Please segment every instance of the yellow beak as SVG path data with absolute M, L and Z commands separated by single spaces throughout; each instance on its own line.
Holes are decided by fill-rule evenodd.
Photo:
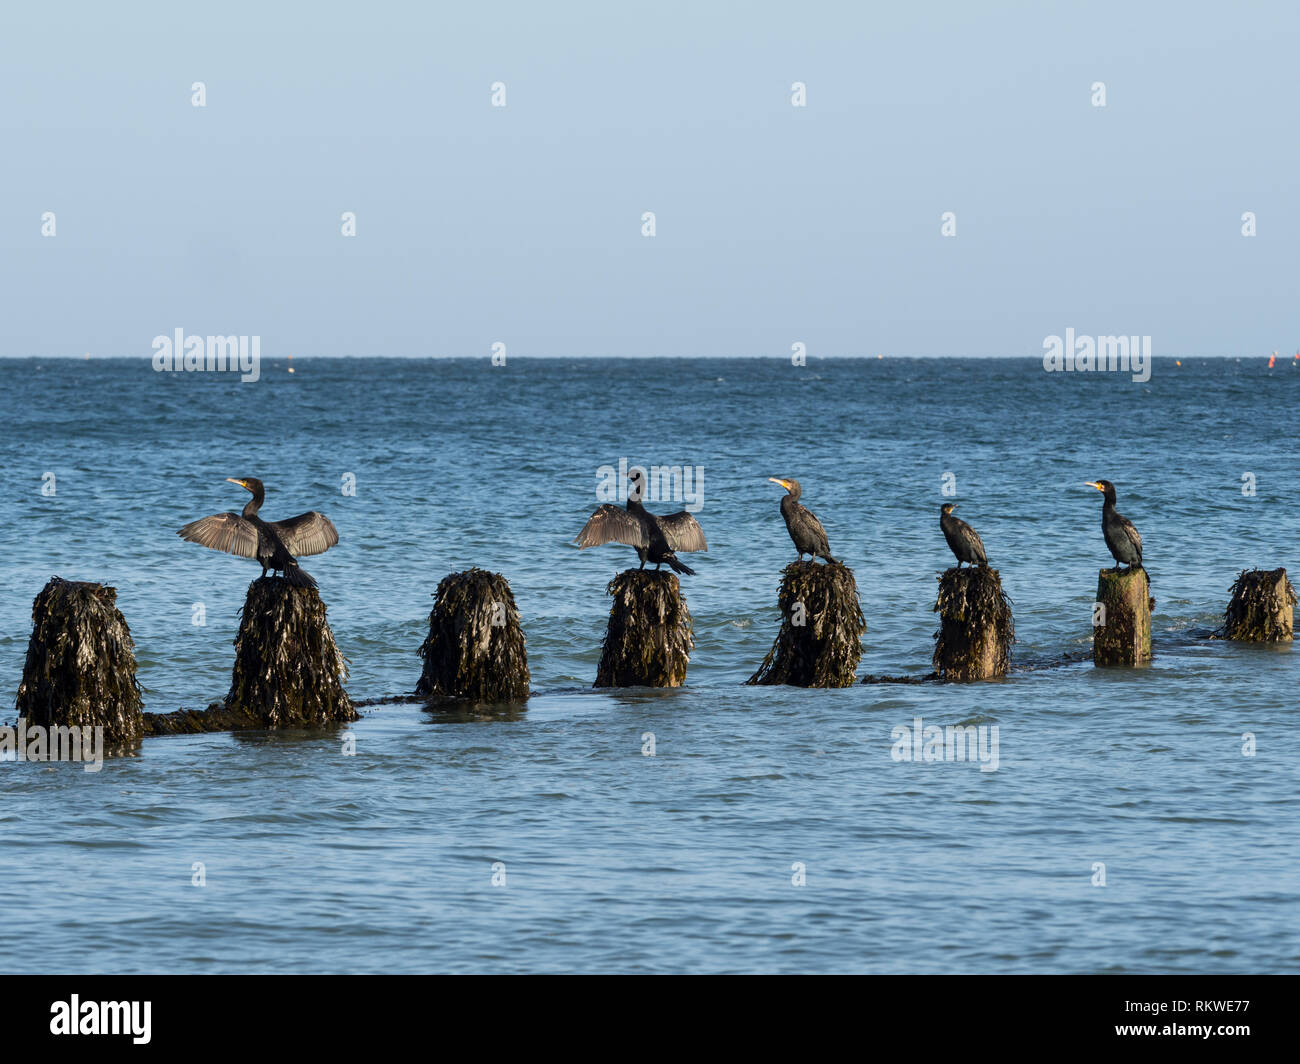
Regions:
M 769 481 L 776 483 L 785 488 L 789 491 L 789 486 L 787 482 L 783 480 L 776 478 L 771 478 L 770 476 Z
M 241 486 L 246 486 L 245 481 L 232 478 L 226 478 L 227 482 L 235 483 Z

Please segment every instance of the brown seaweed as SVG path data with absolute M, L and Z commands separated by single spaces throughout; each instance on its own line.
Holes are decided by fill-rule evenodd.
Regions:
M 419 650 L 424 665 L 415 694 L 430 700 L 444 698 L 485 703 L 522 702 L 529 697 L 530 681 L 525 638 L 509 582 L 500 574 L 473 568 L 444 577 L 437 587 L 429 620 L 429 633 Z
M 1254 569 L 1242 571 L 1230 589 L 1231 599 L 1225 613 L 1224 625 L 1219 634 L 1224 638 L 1242 641 L 1267 642 L 1288 642 L 1293 640 L 1294 607 L 1297 603 L 1297 596 L 1284 567 L 1273 570 Z
M 17 714 L 33 726 L 102 726 L 105 744 L 129 743 L 142 735 L 141 690 L 137 681 L 134 646 L 126 621 L 116 606 L 116 589 L 98 583 L 65 581 L 55 575 L 34 599 L 32 614 L 33 626 L 16 701 Z
M 281 577 L 261 577 L 250 583 L 235 644 L 236 656 L 231 686 L 223 707 L 233 720 L 253 720 L 265 728 L 309 728 L 356 720 L 358 716 L 343 686 L 348 674 L 347 661 L 337 645 L 326 618 L 326 608 L 316 588 L 293 586 Z
M 966 568 L 951 567 L 938 578 L 939 592 L 933 609 L 940 614 L 940 628 L 935 634 L 936 643 L 931 663 L 942 679 L 957 681 L 981 680 L 1004 676 L 1010 667 L 1011 647 L 1015 640 L 1014 622 L 1010 601 L 1003 590 L 998 571 L 985 565 Z
M 609 581 L 606 591 L 613 599 L 594 687 L 676 687 L 684 684 L 690 653 L 694 649 L 693 623 L 677 577 L 669 571 L 635 569 L 622 572 Z
M 144 713 L 144 736 L 152 736 L 265 729 L 266 725 L 259 717 L 245 710 L 231 710 L 224 703 L 216 702 L 209 705 L 205 711 L 181 709 L 168 713 Z
M 852 569 L 838 562 L 823 564 L 797 561 L 784 568 L 777 600 L 783 622 L 774 643 L 758 669 L 746 682 L 751 685 L 790 685 L 804 687 L 846 687 L 853 684 L 862 653 L 861 637 L 867 630 Z

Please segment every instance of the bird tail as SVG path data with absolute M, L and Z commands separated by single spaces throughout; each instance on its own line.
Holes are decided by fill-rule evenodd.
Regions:
M 286 582 L 295 587 L 316 588 L 318 583 L 307 573 L 298 566 L 295 562 L 288 565 L 284 571 L 284 575 Z
M 664 560 L 674 572 L 687 575 L 695 575 L 695 571 L 683 563 L 678 560 L 674 553 L 669 552 L 665 555 Z

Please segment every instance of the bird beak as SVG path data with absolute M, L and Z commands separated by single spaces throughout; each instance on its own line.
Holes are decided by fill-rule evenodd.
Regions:
M 246 486 L 244 481 L 233 478 L 226 478 L 227 482 L 235 483 L 240 486 Z
M 1085 482 L 1085 485 L 1092 487 L 1098 490 L 1103 490 L 1100 484 L 1093 482 Z
M 788 491 L 788 484 L 784 481 L 777 478 L 773 478 L 769 477 L 768 480 L 777 484 L 787 489 Z
M 956 504 L 952 504 L 951 507 L 951 511 L 955 511 L 958 508 Z

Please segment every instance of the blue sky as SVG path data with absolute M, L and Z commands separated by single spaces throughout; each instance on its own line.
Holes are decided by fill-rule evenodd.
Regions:
M 1 355 L 150 355 L 153 336 L 172 332 L 260 335 L 263 355 L 484 355 L 500 340 L 512 355 L 774 355 L 802 341 L 810 355 L 1041 355 L 1044 336 L 1063 333 L 1152 335 L 1154 354 L 1255 355 L 1299 347 L 1300 18 L 1295 3 L 499 4 L 6 5 L 0 20 L 0 215 Z M 340 236 L 342 212 L 356 212 L 357 237 Z M 807 107 L 790 106 L 793 82 L 807 84 Z M 492 82 L 505 82 L 507 107 L 491 107 Z M 191 106 L 192 82 L 206 83 L 206 107 Z M 656 212 L 656 236 L 641 236 L 642 212 Z M 956 236 L 941 236 L 942 212 L 956 212 Z M 1242 237 L 1242 212 L 1256 213 L 1257 236 Z M 41 236 L 44 211 L 55 212 L 56 236 Z M 1091 105 L 1095 81 L 1106 83 L 1106 107 Z

